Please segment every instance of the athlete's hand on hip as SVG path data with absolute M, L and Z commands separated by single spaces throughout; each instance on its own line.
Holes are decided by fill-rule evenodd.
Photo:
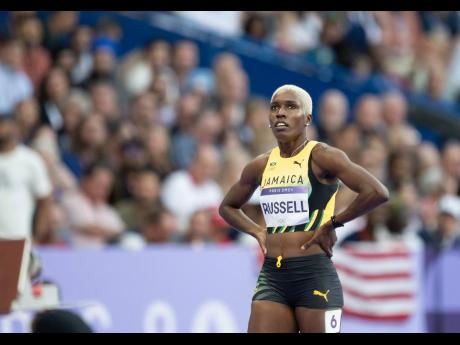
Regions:
M 266 244 L 267 233 L 266 229 L 261 229 L 255 233 L 254 236 L 257 240 L 261 248 L 264 255 L 267 253 Z
M 332 226 L 330 222 L 323 224 L 320 228 L 316 230 L 312 238 L 301 246 L 301 250 L 305 250 L 314 244 L 319 245 L 326 253 L 330 257 L 332 257 L 332 249 L 334 245 L 337 240 L 336 231 Z

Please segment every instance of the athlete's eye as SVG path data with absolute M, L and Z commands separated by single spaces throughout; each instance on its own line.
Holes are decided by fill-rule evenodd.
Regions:
M 279 108 L 278 107 L 277 105 L 271 105 L 270 107 L 271 111 L 273 111 Z

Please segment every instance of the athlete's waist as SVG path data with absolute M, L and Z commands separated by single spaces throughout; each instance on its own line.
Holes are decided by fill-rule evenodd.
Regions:
M 318 253 L 307 255 L 298 256 L 285 258 L 281 256 L 283 262 L 289 263 L 292 262 L 302 262 L 318 260 L 318 258 L 324 257 L 329 259 L 326 253 L 322 252 Z M 275 263 L 277 262 L 279 257 L 274 257 L 266 255 L 264 258 L 264 262 L 269 263 L 267 264 Z
M 309 268 L 311 272 L 317 274 L 320 272 L 326 273 L 325 269 L 334 267 L 331 260 L 325 253 L 321 252 L 322 253 L 317 253 L 308 255 L 291 257 L 284 258 L 283 256 L 273 257 L 266 256 L 264 261 L 263 266 L 265 270 L 276 271 L 281 269 L 282 271 L 287 270 L 295 270 L 305 268 Z

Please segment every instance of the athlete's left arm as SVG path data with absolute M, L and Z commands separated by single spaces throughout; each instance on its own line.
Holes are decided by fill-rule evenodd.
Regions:
M 339 178 L 345 185 L 358 194 L 354 201 L 342 212 L 336 216 L 336 222 L 345 223 L 358 217 L 370 211 L 384 202 L 388 201 L 389 197 L 388 189 L 375 177 L 362 167 L 352 162 L 343 151 L 325 144 L 321 144 L 313 154 L 314 161 L 325 173 L 328 178 Z
M 312 158 L 314 162 L 321 170 L 324 177 L 328 179 L 340 179 L 347 186 L 358 194 L 351 204 L 342 212 L 336 216 L 336 222 L 345 223 L 366 213 L 385 202 L 389 199 L 389 193 L 387 189 L 381 182 L 362 167 L 352 162 L 343 151 L 322 143 L 317 145 L 312 152 Z M 319 245 L 327 252 L 329 256 L 332 256 L 332 247 L 335 242 L 335 233 L 330 220 L 318 229 L 310 241 L 303 245 L 301 249 L 305 249 L 315 243 Z

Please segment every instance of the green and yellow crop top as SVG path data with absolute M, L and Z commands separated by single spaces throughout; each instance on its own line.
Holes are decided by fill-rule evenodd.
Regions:
M 336 195 L 338 188 L 338 184 L 328 185 L 319 182 L 312 170 L 311 159 L 311 152 L 318 141 L 309 141 L 301 151 L 293 157 L 287 158 L 281 157 L 279 147 L 273 147 L 263 173 L 260 187 L 261 191 L 260 198 L 260 203 L 269 234 L 302 231 L 313 231 L 329 220 L 334 213 Z

